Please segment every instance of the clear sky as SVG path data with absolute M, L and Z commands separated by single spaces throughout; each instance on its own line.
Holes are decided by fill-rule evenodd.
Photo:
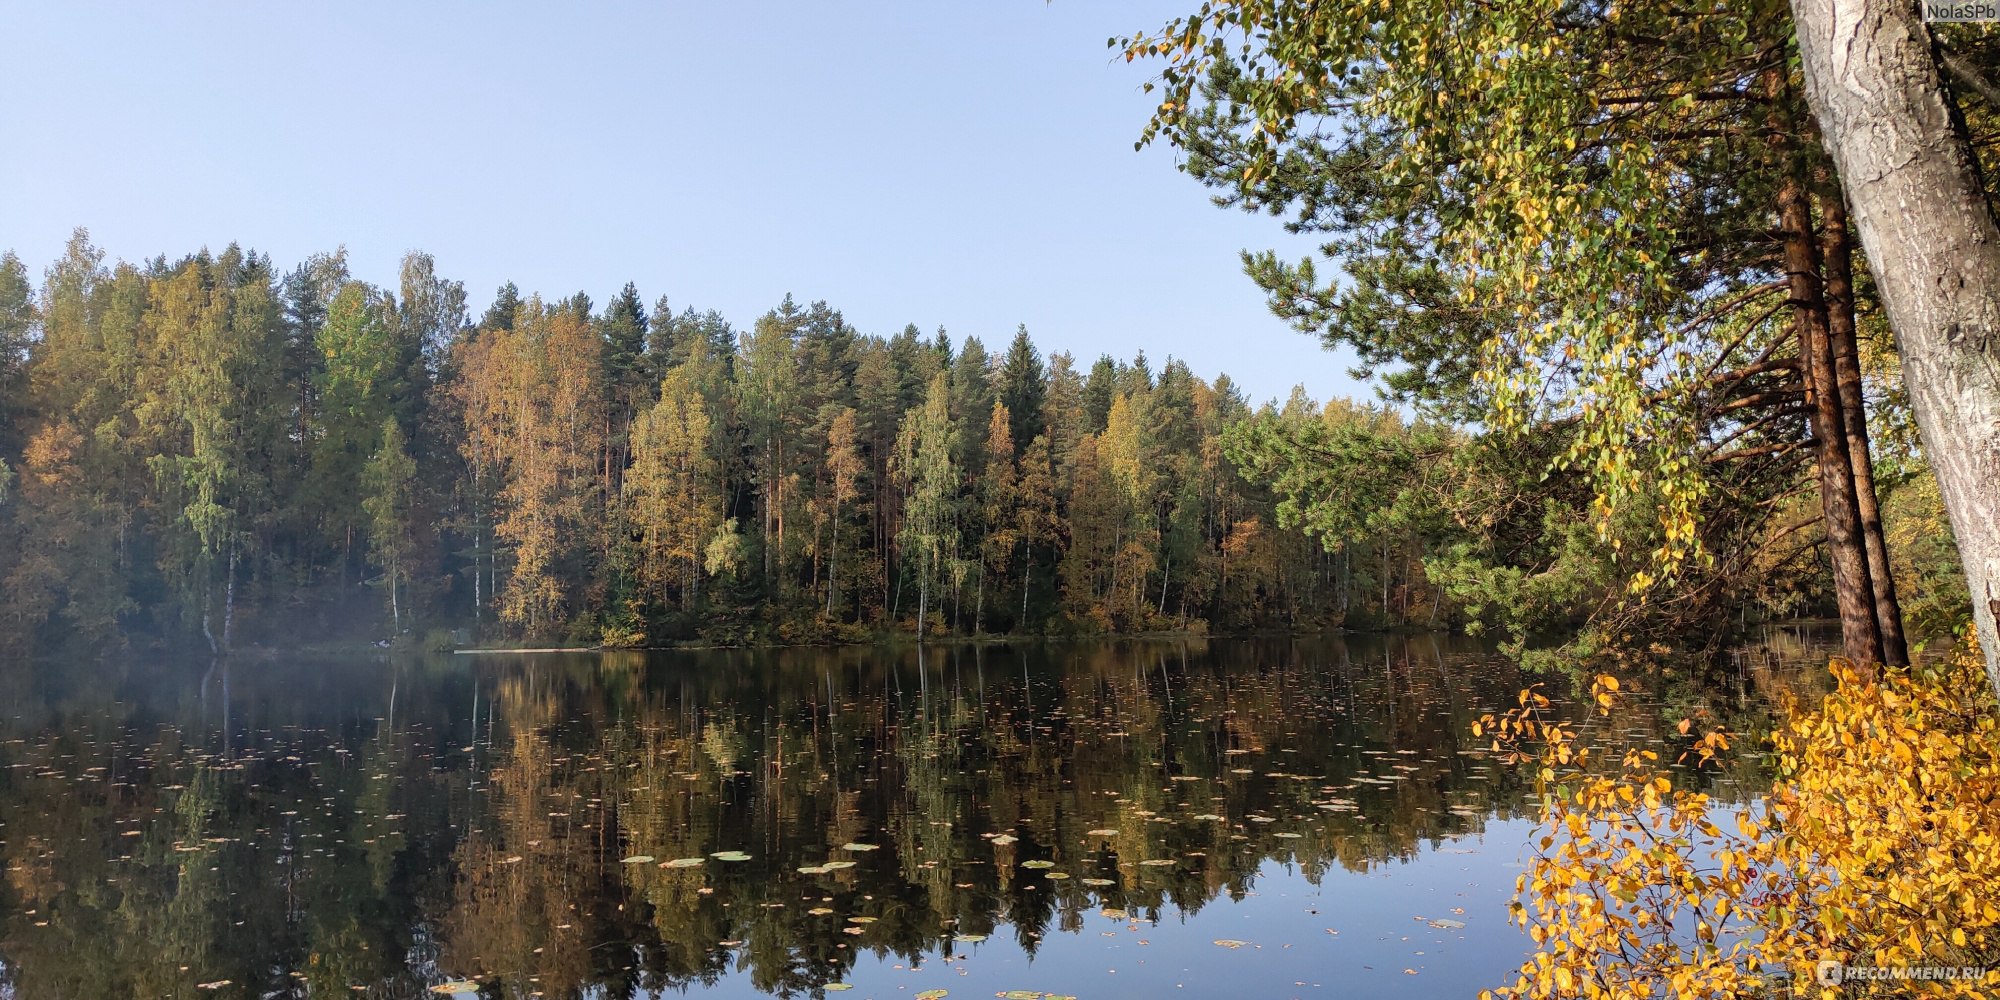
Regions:
M 1132 150 L 1153 100 L 1140 89 L 1153 70 L 1113 58 L 1105 39 L 1157 25 L 1193 0 L 929 0 L 907 3 L 361 3 L 113 3 L 0 0 L 8 40 L 0 71 L 0 238 L 38 272 L 81 224 L 111 256 L 138 259 L 237 242 L 271 254 L 281 267 L 344 243 L 357 276 L 388 285 L 404 250 L 431 251 L 442 273 L 466 282 L 476 315 L 503 280 L 554 296 L 584 289 L 600 304 L 630 279 L 646 298 L 719 310 L 742 328 L 785 296 L 829 301 L 863 332 L 892 334 L 908 322 L 1001 346 L 1023 322 L 1044 350 L 1182 357 L 1205 378 L 1225 370 L 1260 401 L 1302 382 L 1315 397 L 1366 393 L 1344 375 L 1345 361 L 1272 317 L 1237 262 L 1239 249 L 1277 247 L 1295 257 L 1311 249 L 1267 218 L 1214 207 L 1166 149 Z

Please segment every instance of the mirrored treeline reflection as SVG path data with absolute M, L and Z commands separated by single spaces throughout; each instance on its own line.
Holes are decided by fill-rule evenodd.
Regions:
M 476 979 L 490 996 L 627 996 L 728 983 L 784 995 L 811 994 L 875 962 L 915 967 L 977 951 L 989 937 L 1032 956 L 1098 915 L 1187 923 L 1247 897 L 1276 863 L 1315 885 L 1336 872 L 1365 872 L 1529 811 L 1519 777 L 1469 743 L 1477 714 L 1511 702 L 1523 677 L 1463 639 L 1417 638 L 1100 643 L 434 657 L 418 660 L 244 662 L 187 669 L 156 663 L 0 667 L 0 856 L 0 989 L 16 997 L 421 995 L 443 980 Z

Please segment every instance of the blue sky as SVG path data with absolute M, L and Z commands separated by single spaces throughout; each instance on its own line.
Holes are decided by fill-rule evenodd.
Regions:
M 0 63 L 0 241 L 39 272 L 80 224 L 113 256 L 134 259 L 238 242 L 272 254 L 282 267 L 345 243 L 358 277 L 387 284 L 404 250 L 431 251 L 444 274 L 465 281 L 477 313 L 505 279 L 553 296 L 583 289 L 600 303 L 630 279 L 647 298 L 720 310 L 741 327 L 790 294 L 829 301 L 865 332 L 891 334 L 909 322 L 1000 345 L 1024 322 L 1044 350 L 1183 357 L 1204 377 L 1226 370 L 1260 400 L 1302 383 L 1317 397 L 1366 393 L 1344 375 L 1345 362 L 1271 316 L 1236 260 L 1242 247 L 1310 251 L 1271 219 L 1214 207 L 1166 149 L 1131 149 L 1153 101 L 1140 88 L 1152 70 L 1114 59 L 1104 40 L 1156 25 L 1193 1 L 955 0 L 914 3 L 111 3 L 0 0 L 10 39 Z

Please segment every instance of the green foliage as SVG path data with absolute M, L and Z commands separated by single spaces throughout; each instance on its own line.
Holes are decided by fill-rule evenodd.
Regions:
M 861 335 L 825 302 L 783 301 L 740 338 L 718 314 L 642 304 L 631 286 L 597 310 L 581 295 L 551 302 L 506 285 L 473 325 L 461 289 L 420 252 L 405 256 L 394 293 L 355 280 L 342 253 L 315 256 L 279 277 L 261 256 L 241 252 L 111 267 L 80 233 L 36 296 L 0 286 L 1 326 L 32 323 L 42 336 L 19 378 L 27 387 L 17 447 L 0 440 L 0 459 L 19 477 L 0 513 L 0 608 L 7 633 L 107 647 L 131 635 L 173 643 L 287 642 L 302 622 L 336 635 L 465 624 L 501 639 L 612 642 L 853 640 L 914 626 L 963 634 L 1416 625 L 1448 620 L 1411 522 L 1381 521 L 1394 540 L 1362 553 L 1332 553 L 1279 524 L 1278 496 L 1242 479 L 1222 444 L 1251 411 L 1226 376 L 1207 383 L 1178 361 L 1099 359 L 1086 379 L 1066 353 L 1043 356 L 1023 330 L 997 358 L 975 337 Z M 87 558 L 91 573 L 60 570 Z

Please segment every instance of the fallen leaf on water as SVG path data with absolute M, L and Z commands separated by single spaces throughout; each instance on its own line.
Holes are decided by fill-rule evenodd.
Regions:
M 457 994 L 476 993 L 479 989 L 478 983 L 470 981 L 452 981 L 430 987 L 430 992 L 440 994 Z
M 1216 939 L 1213 943 L 1218 946 L 1231 949 L 1238 949 L 1247 946 L 1250 942 L 1234 939 Z

